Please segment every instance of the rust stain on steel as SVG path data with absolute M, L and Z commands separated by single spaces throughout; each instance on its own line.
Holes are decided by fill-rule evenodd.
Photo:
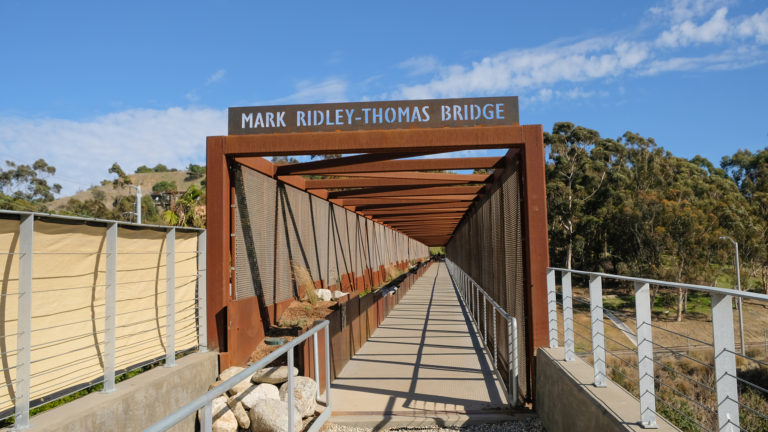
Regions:
M 392 152 L 394 153 L 370 154 L 366 154 L 314 161 L 292 164 L 281 165 L 276 167 L 276 175 L 300 174 L 307 171 L 338 168 L 356 164 L 382 161 L 433 154 L 432 152 L 412 153 Z
M 390 210 L 401 211 L 411 211 L 416 210 L 435 209 L 456 208 L 464 210 L 471 205 L 467 202 L 445 203 L 419 203 L 409 202 L 408 203 L 380 204 L 363 205 L 358 207 L 366 209 L 367 212 L 372 213 L 380 211 L 385 212 Z
M 412 159 L 390 160 L 375 162 L 356 163 L 330 168 L 322 168 L 295 170 L 289 170 L 293 174 L 308 174 L 342 175 L 355 174 L 381 176 L 385 173 L 412 172 L 419 170 L 440 170 L 490 168 L 504 161 L 504 157 L 473 157 L 467 158 L 423 159 Z M 282 167 L 278 167 L 278 175 L 280 175 Z M 438 173 L 418 173 L 422 174 L 440 174 Z M 425 178 L 423 175 L 417 178 Z
M 471 201 L 475 199 L 476 195 L 453 195 L 431 196 L 426 196 L 391 197 L 371 198 L 348 198 L 338 199 L 345 206 L 362 206 L 368 204 L 380 204 L 418 202 L 450 202 Z
M 526 126 L 489 126 L 482 127 L 400 130 L 388 130 L 348 131 L 331 134 L 320 132 L 310 132 L 299 134 L 232 135 L 226 137 L 224 152 L 231 155 L 242 156 L 263 156 L 321 154 L 409 152 L 418 153 L 427 151 L 444 152 L 477 149 L 506 148 L 517 145 L 523 145 L 523 130 Z
M 226 348 L 226 310 L 229 299 L 228 295 L 229 273 L 228 269 L 229 257 L 229 178 L 226 157 L 222 150 L 225 139 L 221 137 L 208 137 L 206 145 L 207 168 L 208 176 L 207 190 L 210 195 L 206 205 L 208 233 L 207 238 L 207 266 L 206 281 L 208 289 L 206 293 L 207 315 L 207 346 L 213 350 L 219 349 L 223 352 Z

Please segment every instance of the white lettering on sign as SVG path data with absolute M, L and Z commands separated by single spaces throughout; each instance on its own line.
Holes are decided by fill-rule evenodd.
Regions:
M 484 119 L 487 120 L 501 120 L 505 119 L 503 104 L 499 103 L 495 104 L 486 104 L 481 107 L 475 104 L 466 105 L 441 105 L 441 117 L 442 121 L 464 121 Z
M 254 129 L 255 128 L 264 128 L 287 127 L 284 119 L 285 115 L 285 111 L 280 111 L 278 112 L 267 112 L 263 114 L 259 111 L 254 118 L 254 113 L 243 113 L 241 117 L 241 126 L 243 129 L 248 128 Z

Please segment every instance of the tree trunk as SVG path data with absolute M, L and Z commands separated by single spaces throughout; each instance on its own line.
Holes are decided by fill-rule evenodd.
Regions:
M 678 296 L 677 315 L 676 320 L 677 322 L 681 322 L 683 317 L 683 299 L 684 297 L 683 292 L 683 288 L 678 288 Z
M 768 266 L 763 266 L 762 269 L 761 273 L 761 277 L 763 289 L 765 294 L 768 294 Z

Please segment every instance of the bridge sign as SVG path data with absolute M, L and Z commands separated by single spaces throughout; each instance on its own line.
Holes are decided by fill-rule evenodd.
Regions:
M 504 97 L 421 100 L 295 105 L 244 107 L 229 108 L 228 129 L 229 135 L 240 135 L 278 133 L 388 129 L 401 129 L 509 125 L 519 125 L 518 97 Z

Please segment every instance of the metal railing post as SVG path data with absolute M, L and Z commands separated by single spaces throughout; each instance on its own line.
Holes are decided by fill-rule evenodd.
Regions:
M 331 383 L 330 360 L 331 356 L 330 349 L 330 326 L 326 326 L 325 331 L 325 338 L 324 342 L 325 348 L 325 355 L 326 385 L 326 409 L 331 410 Z
M 320 387 L 319 382 L 320 384 L 319 367 L 319 361 L 318 346 L 317 333 L 313 333 L 313 344 L 314 376 L 315 380 L 318 384 L 316 387 L 316 400 L 320 400 Z
M 294 350 L 292 347 L 287 353 L 287 357 L 288 379 L 287 383 L 288 389 L 288 425 L 287 430 L 290 432 L 294 432 L 294 415 L 295 417 L 294 408 L 295 404 L 294 397 L 294 379 L 293 375 L 294 363 Z
M 106 233 L 106 274 L 105 297 L 105 322 L 104 345 L 104 370 L 103 393 L 109 393 L 115 391 L 115 365 L 116 339 L 116 303 L 117 261 L 118 223 L 112 223 L 108 225 Z
M 547 286 L 548 308 L 549 332 L 549 342 L 550 348 L 554 348 L 559 345 L 558 336 L 557 306 L 556 297 L 556 271 L 551 269 L 547 271 Z
M 201 425 L 201 430 L 204 432 L 212 432 L 212 402 L 208 402 L 202 409 L 202 417 L 200 421 Z
M 15 399 L 15 411 L 14 430 L 29 429 L 30 370 L 32 297 L 33 256 L 34 215 L 23 215 L 20 220 L 19 235 L 18 298 L 17 357 Z
M 511 404 L 514 406 L 518 406 L 518 369 L 517 324 L 516 319 L 513 318 L 507 322 L 508 338 L 508 390 Z
M 487 299 L 485 295 L 482 296 L 483 300 L 483 309 L 482 307 L 483 313 L 483 345 L 487 345 L 488 338 L 487 327 L 487 310 L 486 312 L 487 306 Z
M 736 369 L 732 301 L 732 296 L 712 293 L 712 319 L 714 354 L 715 378 L 717 401 L 717 407 L 719 430 L 731 430 L 725 428 L 730 425 L 740 428 L 737 380 Z
M 207 295 L 207 259 L 206 254 L 207 240 L 206 235 L 207 231 L 203 231 L 198 234 L 197 243 L 197 266 L 198 270 L 197 283 L 197 298 L 198 344 L 198 348 L 200 352 L 207 352 L 207 311 L 206 307 Z
M 654 380 L 654 372 L 651 318 L 650 287 L 649 283 L 634 282 L 635 294 L 636 322 L 638 363 L 638 373 L 641 419 L 640 425 L 644 428 L 657 428 Z
M 498 329 L 496 324 L 496 320 L 497 312 L 494 307 L 492 310 L 493 339 L 494 350 L 493 355 L 494 367 L 497 368 L 498 366 L 498 348 L 497 335 Z
M 175 228 L 170 228 L 166 234 L 166 358 L 165 367 L 171 367 L 175 366 L 175 273 Z
M 570 272 L 563 272 L 561 276 L 562 280 L 562 292 L 563 314 L 563 330 L 564 336 L 565 358 L 566 361 L 571 361 L 575 360 L 575 343 L 572 298 L 572 281 Z
M 603 313 L 602 291 L 601 276 L 590 275 L 589 289 L 590 299 L 590 307 L 592 338 L 593 361 L 594 375 L 594 385 L 597 387 L 607 387 L 606 376 L 605 347 Z

